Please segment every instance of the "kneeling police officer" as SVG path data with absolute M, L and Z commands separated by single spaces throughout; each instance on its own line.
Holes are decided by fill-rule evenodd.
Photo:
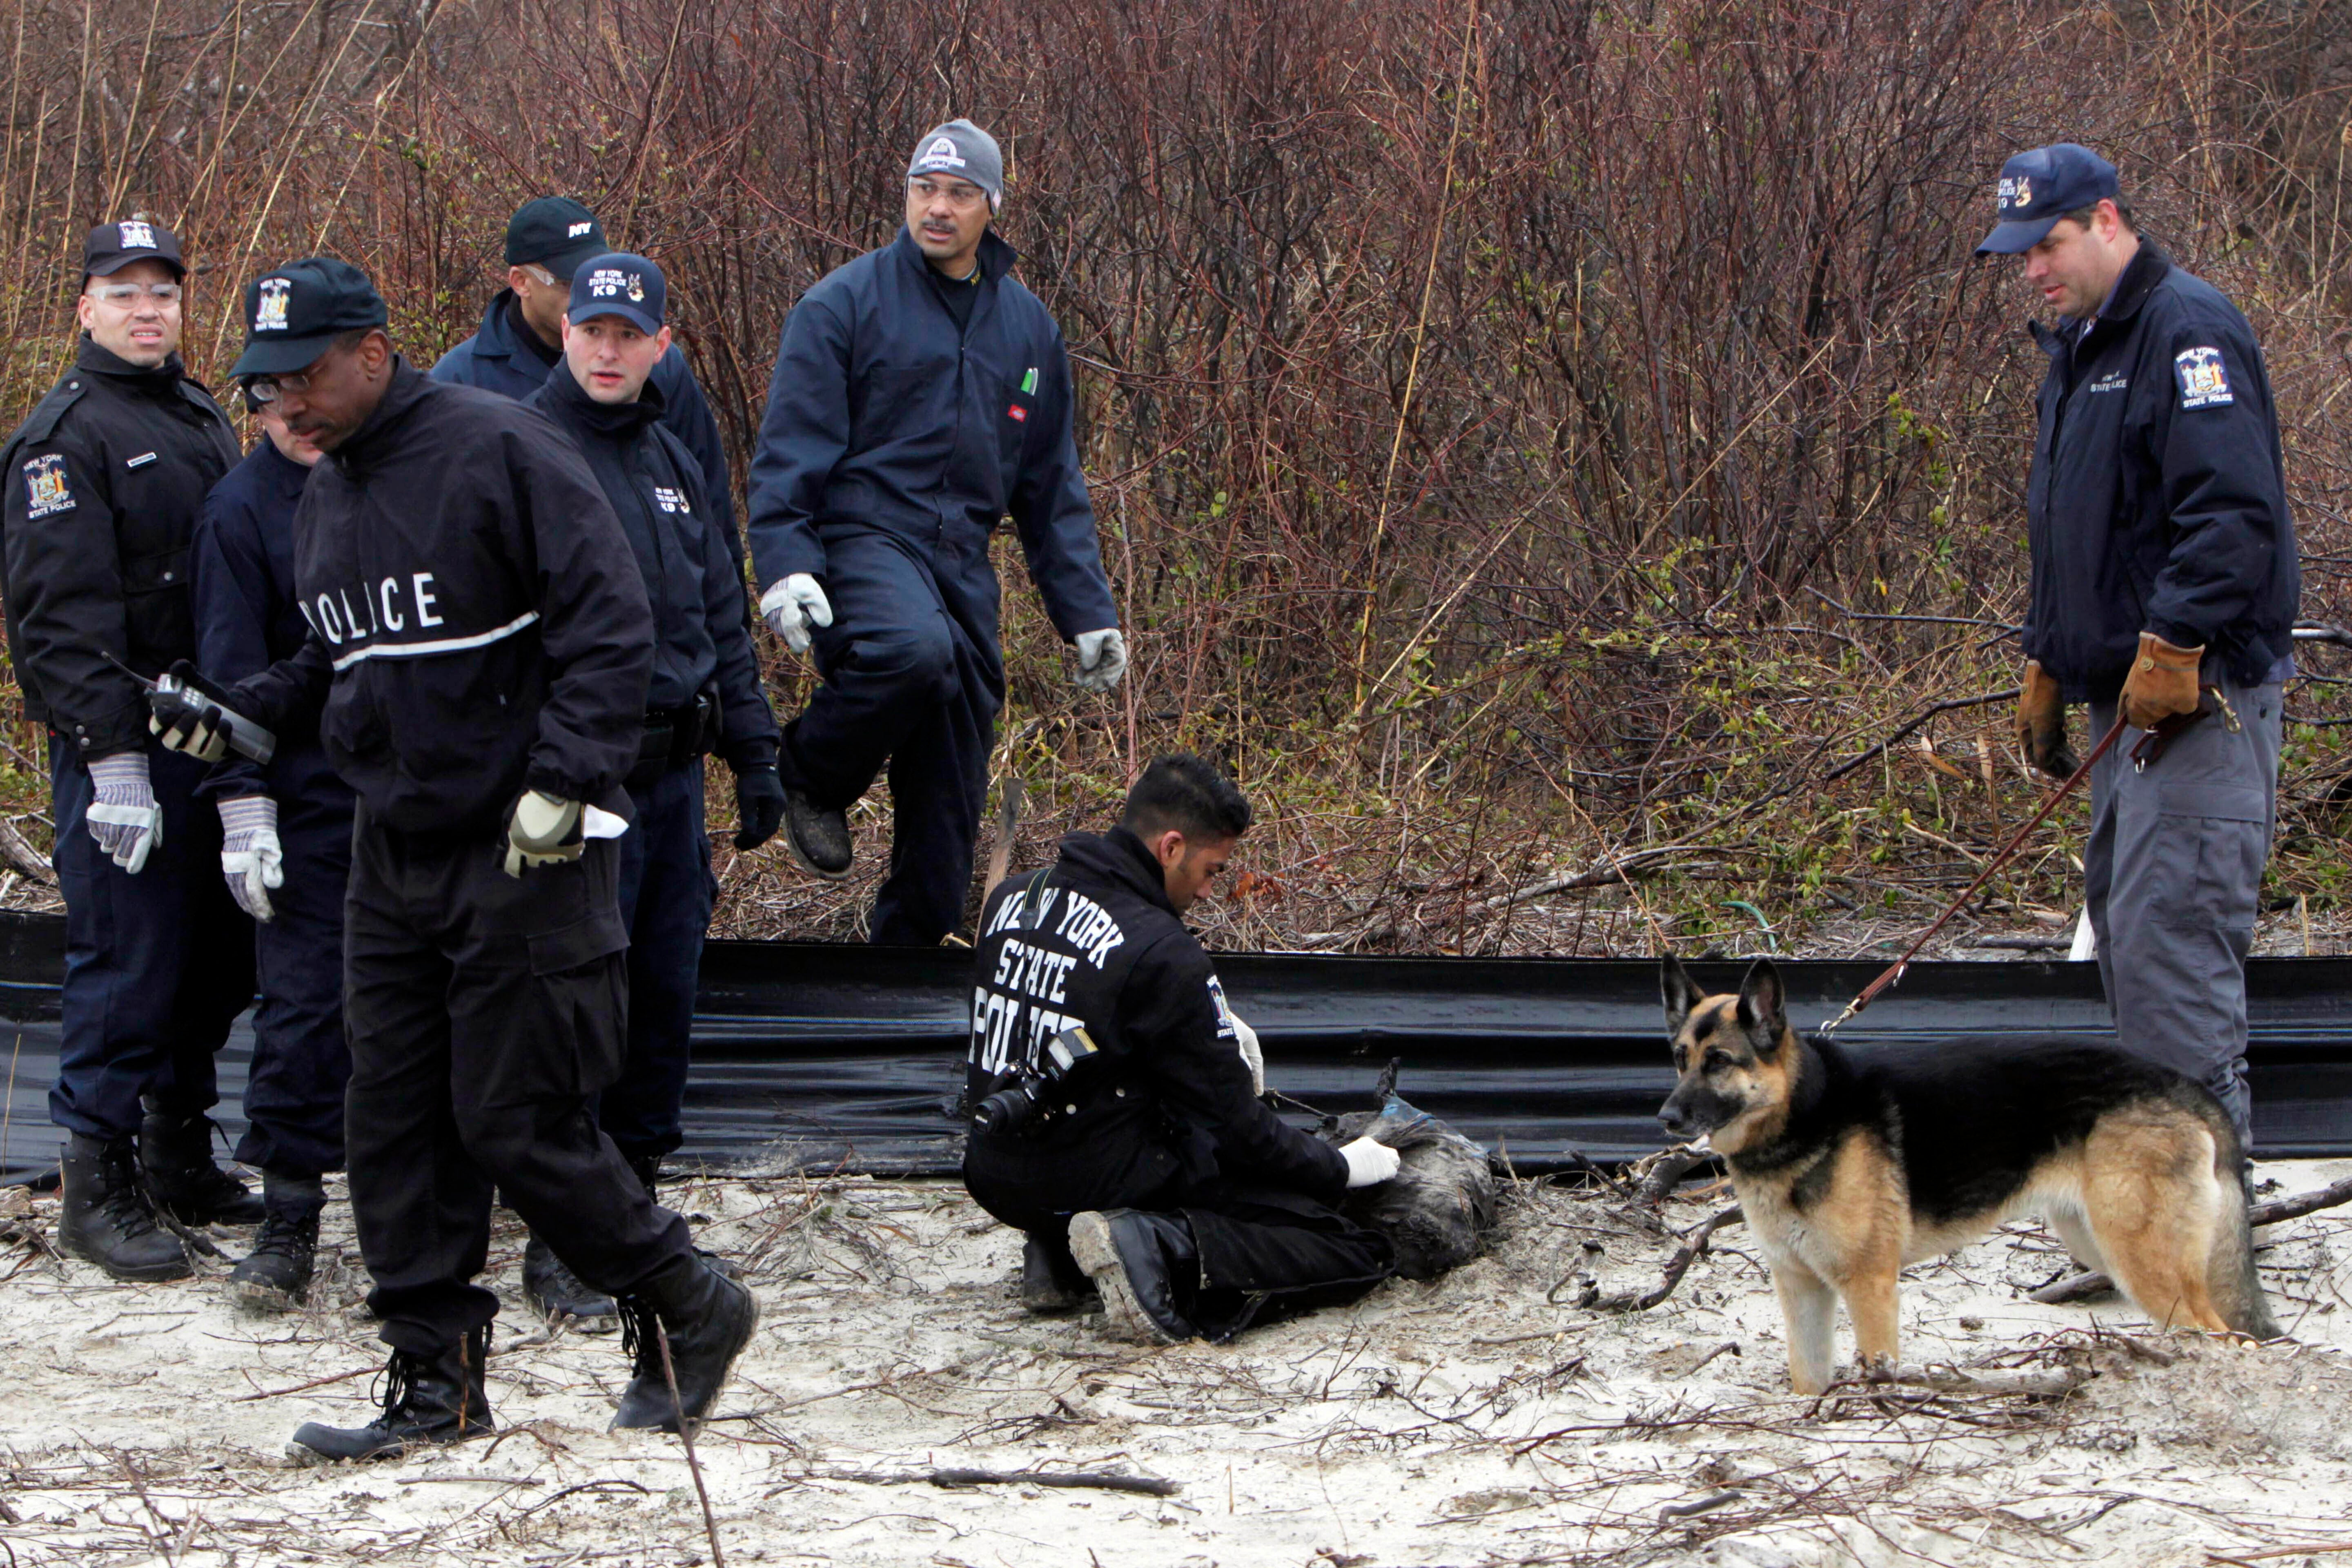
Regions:
M 383 1458 L 491 1429 L 482 1373 L 497 1297 L 472 1282 L 485 1264 L 493 1185 L 584 1281 L 622 1300 L 637 1361 L 614 1425 L 670 1428 L 703 1416 L 757 1323 L 751 1294 L 696 1256 L 684 1219 L 656 1205 L 589 1109 L 620 1068 L 627 997 L 614 834 L 630 810 L 621 781 L 638 753 L 653 641 L 643 582 L 625 536 L 582 457 L 535 412 L 493 394 L 432 382 L 394 353 L 381 296 L 349 264 L 317 257 L 280 268 L 247 287 L 247 347 L 231 373 L 326 457 L 311 472 L 295 518 L 295 585 L 312 634 L 296 655 L 231 688 L 221 705 L 169 720 L 165 743 L 217 761 L 225 712 L 272 728 L 316 723 L 332 764 L 358 797 L 345 921 L 345 1015 L 352 1062 L 345 1127 L 352 1203 L 383 1338 L 393 1348 L 381 1415 L 360 1429 L 306 1424 L 293 1437 L 298 1459 Z
M 1179 919 L 1222 868 L 1252 819 L 1250 805 L 1232 782 L 1196 756 L 1158 757 L 1132 786 L 1119 825 L 1105 835 L 1072 834 L 1045 871 L 1007 880 L 992 894 L 982 922 L 966 1095 L 975 1112 L 962 1170 L 969 1192 L 988 1213 L 1025 1233 L 1023 1300 L 1034 1311 L 1076 1306 L 1088 1282 L 1100 1291 L 1110 1331 L 1145 1343 L 1231 1336 L 1265 1312 L 1349 1300 L 1391 1272 L 1391 1242 L 1337 1212 L 1341 1192 L 1393 1177 L 1398 1153 L 1367 1138 L 1337 1149 L 1284 1122 L 1261 1100 L 1254 1035 L 1232 1015 L 1207 955 Z

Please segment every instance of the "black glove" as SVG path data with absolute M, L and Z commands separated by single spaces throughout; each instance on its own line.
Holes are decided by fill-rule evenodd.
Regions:
M 780 829 L 787 798 L 776 767 L 772 764 L 745 766 L 736 772 L 736 791 L 739 829 L 731 841 L 738 851 L 753 849 L 769 839 Z

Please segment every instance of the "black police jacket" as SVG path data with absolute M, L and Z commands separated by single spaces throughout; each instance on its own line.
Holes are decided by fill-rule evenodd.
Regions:
M 551 350 L 521 321 L 512 289 L 505 289 L 489 300 L 478 332 L 450 348 L 429 372 L 436 381 L 477 386 L 522 401 L 543 385 L 562 356 L 560 350 Z M 740 561 L 742 552 L 732 501 L 731 480 L 719 428 L 682 350 L 675 342 L 656 363 L 649 382 L 664 397 L 663 423 L 687 446 L 701 470 L 710 510 L 731 556 Z
M 1034 581 L 1062 638 L 1118 624 L 1074 437 L 1074 400 L 1065 342 L 1044 305 L 1009 273 L 1017 253 L 992 232 L 983 237 L 978 258 L 981 277 L 966 323 L 960 325 L 911 235 L 903 228 L 895 243 L 839 267 L 808 290 L 786 319 L 751 476 L 747 535 L 761 588 L 796 573 L 825 577 L 824 527 L 842 523 L 881 529 L 902 538 L 936 570 L 988 574 L 983 596 L 995 598 L 986 541 L 1001 519 L 1013 519 Z
M 1348 1166 L 1336 1149 L 1286 1123 L 1255 1096 L 1211 960 L 1169 904 L 1159 863 L 1135 834 L 1119 827 L 1102 837 L 1078 833 L 1063 839 L 1057 862 L 1041 878 L 1008 878 L 987 902 L 978 948 L 966 1096 L 973 1105 L 1021 1066 L 1034 1068 L 1046 1043 L 1073 1022 L 1082 1024 L 1101 1052 L 1044 1096 L 1046 1110 L 1026 1129 L 971 1131 L 964 1157 L 967 1179 L 1065 1192 L 1082 1208 L 1090 1191 L 1138 1191 L 1168 1180 L 1192 1185 L 1223 1174 L 1283 1186 L 1328 1203 L 1345 1190 Z
M 660 422 L 664 406 L 660 390 L 649 382 L 639 399 L 620 406 L 600 404 L 587 395 L 568 369 L 560 368 L 525 404 L 544 414 L 578 446 L 623 527 L 643 575 L 655 624 L 653 664 L 647 702 L 652 709 L 677 709 L 709 689 L 717 691 L 721 720 L 719 751 L 736 769 L 775 763 L 778 730 L 762 689 L 744 614 L 741 570 L 710 513 L 698 465 L 684 442 Z
M 275 730 L 315 716 L 331 759 L 377 822 L 406 833 L 494 837 L 525 787 L 629 815 L 623 780 L 640 751 L 653 631 L 642 578 L 618 521 L 578 450 L 538 412 L 494 393 L 436 383 L 399 360 L 377 410 L 311 473 L 295 519 L 295 584 L 310 635 L 295 656 L 230 689 L 236 703 Z
M 191 553 L 192 592 L 197 639 L 196 665 L 209 679 L 225 685 L 243 680 L 299 652 L 310 633 L 297 601 L 294 576 L 294 517 L 310 469 L 285 457 L 266 437 L 207 496 L 198 517 Z M 215 797 L 265 793 L 278 801 L 282 816 L 307 807 L 348 820 L 354 797 L 327 758 L 314 721 L 292 723 L 275 734 L 276 752 L 265 767 L 232 752 L 209 773 L 198 793 Z
M 2088 333 L 2073 319 L 2031 329 L 2051 361 L 2039 397 L 2039 430 L 2027 495 L 2032 585 L 2022 646 L 2074 700 L 2113 699 L 2128 673 L 2143 629 L 2179 647 L 2208 647 L 2241 683 L 2257 682 L 2289 652 L 2299 595 L 2299 558 L 2284 491 L 2280 440 L 2271 384 L 2250 324 L 2228 300 L 2144 240 Z
M 239 444 L 226 414 L 174 356 L 153 371 L 131 365 L 84 336 L 74 365 L 8 439 L 5 458 L 5 580 L 7 641 L 28 721 L 49 723 L 85 760 L 146 746 L 149 712 L 141 686 L 107 656 L 151 677 L 196 652 L 189 591 L 189 548 L 199 508 L 210 488 L 239 460 Z

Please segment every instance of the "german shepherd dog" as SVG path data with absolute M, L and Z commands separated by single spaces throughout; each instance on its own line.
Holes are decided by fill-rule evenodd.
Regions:
M 2043 1041 L 1845 1050 L 1826 1037 L 1801 1038 L 1787 1023 L 1782 980 L 1769 959 L 1755 962 L 1736 995 L 1704 995 L 1675 958 L 1665 958 L 1661 986 L 1678 1081 L 1658 1113 L 1669 1136 L 1698 1140 L 1724 1158 L 1746 1220 L 1760 1241 L 1787 1324 L 1792 1384 L 1799 1394 L 1821 1394 L 1831 1381 L 1835 1295 L 1853 1316 L 1864 1375 L 1885 1377 L 1897 1362 L 1899 1270 L 1907 1264 L 1959 1248 L 2020 1212 L 2039 1214 L 2084 1265 L 2108 1272 L 2157 1323 L 2271 1338 L 2278 1335 L 2253 1268 L 2239 1143 L 2227 1113 L 2201 1085 L 2117 1048 Z

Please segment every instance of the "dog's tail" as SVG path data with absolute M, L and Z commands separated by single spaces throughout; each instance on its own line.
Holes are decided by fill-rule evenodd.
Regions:
M 2263 1340 L 2278 1338 L 2282 1331 L 2273 1317 L 2254 1266 L 2250 1218 L 2250 1183 L 2236 1131 L 2224 1113 L 2209 1119 L 2214 1140 L 2213 1177 L 2222 1210 L 2208 1261 L 2207 1278 L 2210 1296 L 2224 1322 L 2233 1331 Z

